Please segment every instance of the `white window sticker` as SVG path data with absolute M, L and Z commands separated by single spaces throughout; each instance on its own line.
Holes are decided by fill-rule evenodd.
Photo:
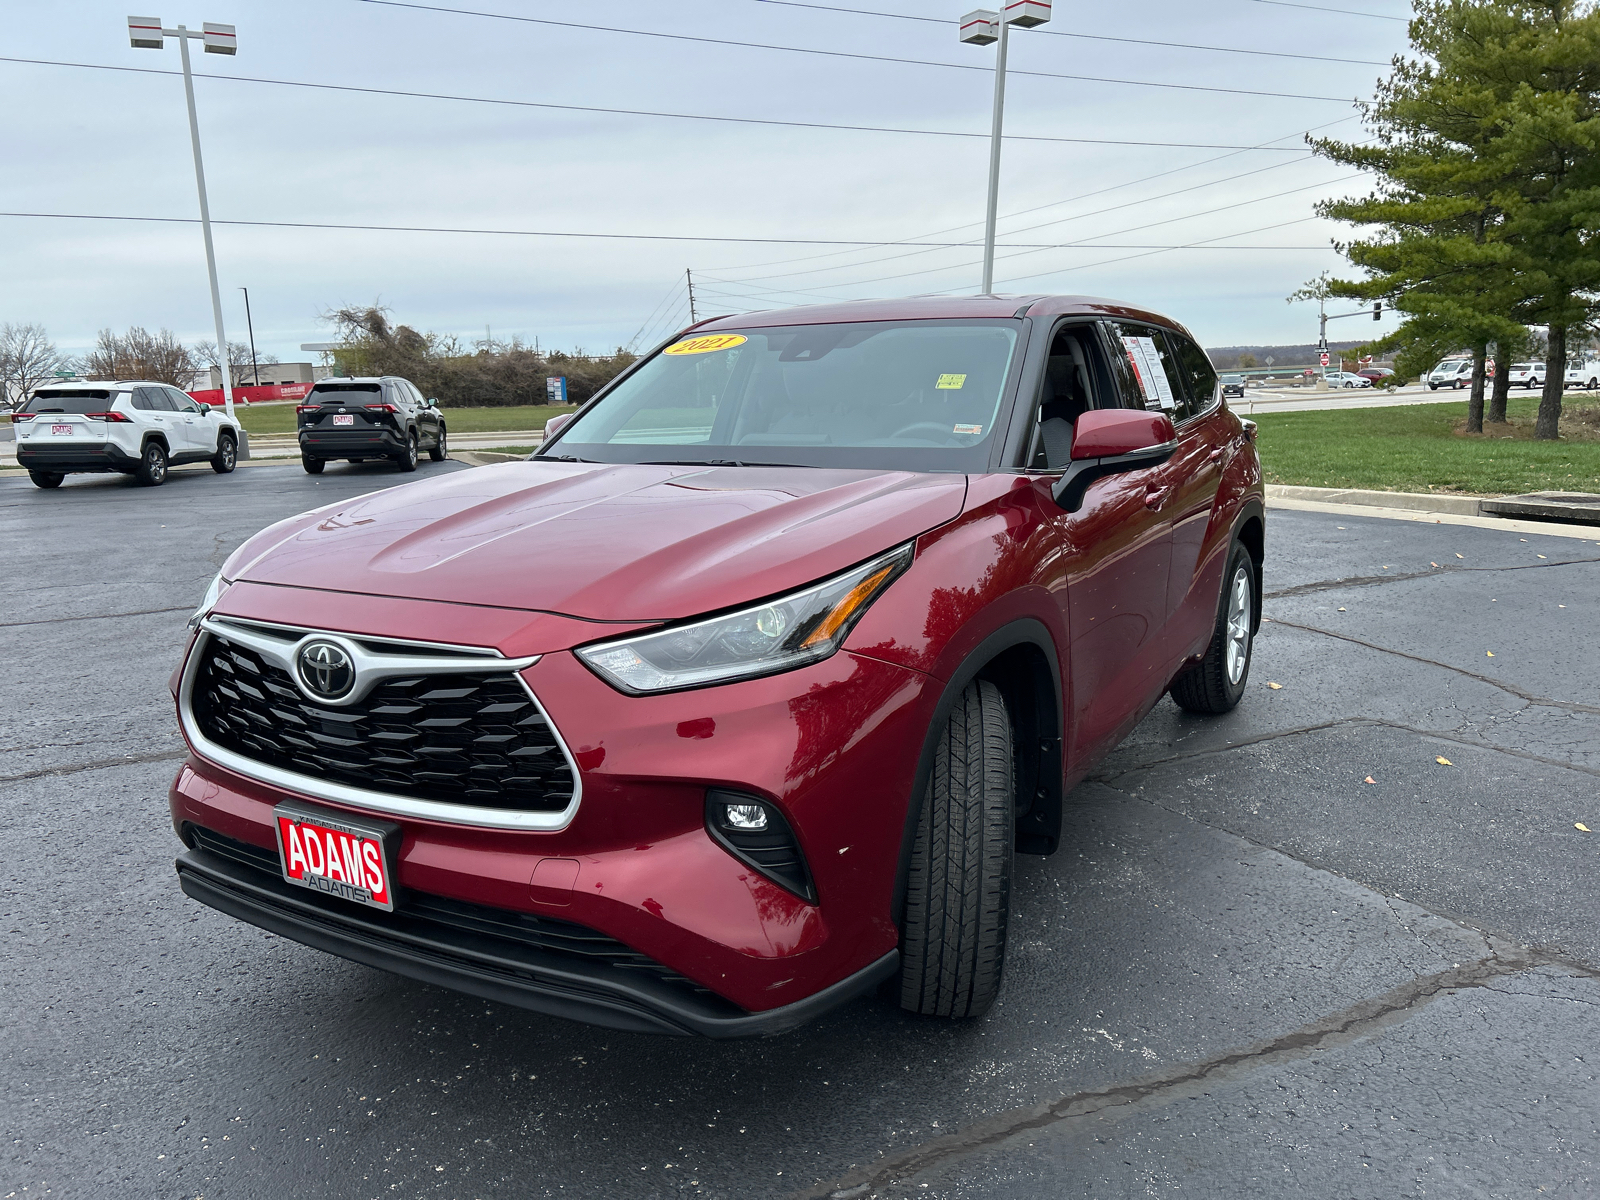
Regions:
M 1173 409 L 1176 405 L 1174 394 L 1153 338 L 1146 336 L 1137 339 L 1149 368 L 1149 373 L 1154 382 L 1156 395 L 1162 409 Z
M 1145 358 L 1140 338 L 1125 335 L 1122 340 L 1129 361 L 1134 370 L 1140 388 L 1141 396 L 1147 408 L 1156 400 L 1158 394 L 1152 379 L 1149 366 Z

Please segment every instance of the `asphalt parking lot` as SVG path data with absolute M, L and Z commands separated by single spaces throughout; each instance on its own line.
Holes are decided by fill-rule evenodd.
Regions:
M 164 792 L 182 754 L 165 682 L 182 646 L 186 616 L 228 551 L 271 520 L 407 479 L 382 466 L 332 467 L 318 479 L 293 466 L 176 474 L 157 490 L 117 477 L 74 477 L 56 492 L 0 478 L 0 663 L 0 876 L 10 969 L 0 976 L 7 1145 L 0 1197 L 1033 1196 L 1588 1197 L 1600 1190 L 1600 671 L 1600 541 L 1322 513 L 1274 511 L 1269 519 L 1266 616 L 1246 700 L 1229 718 L 1197 719 L 1165 701 L 1072 798 L 1061 853 L 1020 862 L 1008 981 L 993 1013 L 969 1025 L 912 1020 L 873 997 L 777 1040 L 713 1043 L 613 1033 L 534 1016 L 354 966 L 230 920 L 179 894 Z

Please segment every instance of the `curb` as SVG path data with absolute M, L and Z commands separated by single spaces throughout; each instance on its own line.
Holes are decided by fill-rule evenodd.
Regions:
M 1268 499 L 1299 500 L 1348 505 L 1368 506 L 1419 512 L 1440 513 L 1462 516 L 1480 516 L 1480 497 L 1474 496 L 1326 488 L 1291 485 L 1266 485 Z

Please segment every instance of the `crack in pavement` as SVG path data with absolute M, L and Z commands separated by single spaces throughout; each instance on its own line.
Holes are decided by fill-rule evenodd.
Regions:
M 1600 977 L 1600 973 L 1574 967 L 1533 951 L 1502 945 L 1482 959 L 1418 978 L 1288 1032 L 1245 1048 L 1120 1086 L 1080 1091 L 1040 1105 L 999 1114 L 974 1123 L 961 1130 L 883 1159 L 876 1165 L 792 1194 L 791 1200 L 862 1200 L 928 1172 L 989 1151 L 1020 1135 L 1117 1108 L 1169 1102 L 1200 1094 L 1208 1085 L 1265 1067 L 1302 1058 L 1317 1052 L 1342 1046 L 1409 1020 L 1443 994 L 1476 987 L 1541 966 L 1559 966 L 1583 977 Z
M 1600 563 L 1600 558 L 1570 559 L 1498 567 L 1460 567 L 1450 566 L 1398 574 L 1373 575 L 1312 582 L 1263 593 L 1263 599 L 1277 599 L 1345 588 L 1370 586 L 1393 582 L 1427 578 L 1454 573 L 1493 573 L 1583 564 Z
M 1263 622 L 1314 633 L 1345 641 L 1380 652 L 1456 673 L 1513 695 L 1531 704 L 1557 708 L 1568 711 L 1600 715 L 1600 707 L 1538 696 L 1507 682 L 1443 662 L 1376 644 L 1347 634 L 1285 620 L 1277 617 L 1264 618 Z
M 158 615 L 193 611 L 194 606 L 187 605 L 178 607 L 115 613 L 60 617 L 36 620 L 9 622 L 0 622 L 0 628 L 13 628 L 79 621 L 105 620 L 147 615 Z
M 1179 761 L 1217 755 L 1289 737 L 1342 727 L 1369 726 L 1393 729 L 1472 748 L 1492 751 L 1554 767 L 1600 777 L 1600 769 L 1539 755 L 1526 751 L 1460 735 L 1449 731 L 1429 730 L 1381 718 L 1351 716 L 1319 724 L 1269 733 L 1215 747 L 1201 748 L 1151 759 L 1113 771 L 1095 773 L 1085 777 L 1085 781 L 1115 786 L 1114 781 L 1136 772 Z
M 187 749 L 176 749 L 141 755 L 130 755 L 35 770 L 7 776 L 0 776 L 0 784 L 5 784 L 121 766 L 167 761 L 174 761 L 188 757 Z

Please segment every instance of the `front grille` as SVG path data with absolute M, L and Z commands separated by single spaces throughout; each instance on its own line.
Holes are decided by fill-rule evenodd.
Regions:
M 573 799 L 575 779 L 549 722 L 515 675 L 505 671 L 422 674 L 381 680 L 360 702 L 329 708 L 308 701 L 287 671 L 246 646 L 213 632 L 206 635 L 191 688 L 192 715 L 205 737 L 225 749 L 267 765 L 376 792 L 405 797 L 524 812 L 562 812 Z

